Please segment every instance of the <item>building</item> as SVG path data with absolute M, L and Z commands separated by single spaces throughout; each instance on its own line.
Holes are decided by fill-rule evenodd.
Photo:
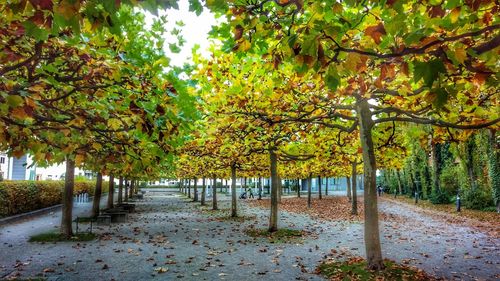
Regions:
M 39 167 L 35 165 L 31 156 L 25 155 L 19 158 L 14 157 L 10 157 L 5 153 L 0 153 L 0 179 L 11 180 L 63 180 L 65 175 L 65 163 L 52 165 L 47 167 Z M 94 178 L 94 173 L 77 168 L 75 170 L 75 176 L 81 176 L 90 179 Z
M 0 153 L 0 178 L 8 180 L 36 180 L 36 167 L 31 156 L 25 155 L 19 158 L 14 157 L 10 157 L 4 153 Z

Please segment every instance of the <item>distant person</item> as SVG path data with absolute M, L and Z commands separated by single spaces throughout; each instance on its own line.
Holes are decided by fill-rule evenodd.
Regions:
M 254 195 L 251 188 L 248 188 L 249 194 L 248 198 L 254 198 Z
M 380 184 L 377 188 L 379 198 L 381 196 L 382 192 L 382 187 Z

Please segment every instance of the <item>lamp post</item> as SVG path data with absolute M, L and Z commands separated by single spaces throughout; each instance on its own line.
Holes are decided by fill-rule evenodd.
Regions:
M 461 199 L 459 193 L 459 191 L 457 191 L 456 202 L 456 210 L 457 212 L 461 212 Z

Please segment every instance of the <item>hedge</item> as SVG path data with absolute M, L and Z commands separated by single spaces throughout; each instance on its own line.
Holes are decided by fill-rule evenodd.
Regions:
M 64 181 L 0 181 L 0 217 L 4 217 L 36 210 L 60 204 L 62 200 L 62 193 L 64 186 Z M 95 182 L 93 181 L 75 181 L 74 195 L 87 192 L 92 196 L 94 194 Z M 108 192 L 108 183 L 103 183 L 103 192 Z

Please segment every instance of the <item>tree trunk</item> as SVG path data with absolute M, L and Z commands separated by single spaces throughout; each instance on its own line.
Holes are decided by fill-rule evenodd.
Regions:
M 300 191 L 301 193 L 300 186 L 300 181 L 299 183 L 300 179 L 297 179 L 297 186 L 296 184 L 297 190 L 297 197 L 300 198 L 301 196 Z
M 218 210 L 217 202 L 217 198 L 216 181 L 217 181 L 216 177 L 213 178 L 212 195 L 212 210 Z
M 283 190 L 282 181 L 281 177 L 278 174 L 278 204 L 282 203 L 281 202 L 281 199 Z
M 118 204 L 122 204 L 123 202 L 123 177 L 120 177 L 119 180 L 118 197 Z
M 359 132 L 362 149 L 364 172 L 364 215 L 365 219 L 364 230 L 365 247 L 366 253 L 367 267 L 372 270 L 382 270 L 384 266 L 382 257 L 379 233 L 377 197 L 376 182 L 376 162 L 372 137 L 372 129 L 374 125 L 369 107 L 368 101 L 364 99 L 358 101 L 357 105 L 357 111 L 359 119 Z
M 236 184 L 236 166 L 237 165 L 233 164 L 231 166 L 231 217 L 237 217 L 237 203 Z
M 356 167 L 357 169 L 357 164 L 356 162 L 351 163 L 352 172 L 351 170 L 352 184 L 352 191 L 351 210 L 351 214 L 353 215 L 357 215 L 357 172 Z
M 125 179 L 124 186 L 124 201 L 127 202 L 128 202 L 128 198 L 129 186 L 129 180 L 127 179 Z
M 131 180 L 130 186 L 130 190 L 129 190 L 130 192 L 129 197 L 132 197 L 133 194 L 137 194 L 137 191 L 135 189 L 135 180 Z
M 322 199 L 322 191 L 321 182 L 321 178 L 319 175 L 317 179 L 318 181 L 318 189 L 319 193 L 318 196 L 319 194 L 319 199 Z
M 94 217 L 94 218 L 98 216 L 100 212 L 100 204 L 102 192 L 102 174 L 103 173 L 99 172 L 97 174 L 95 191 L 94 192 L 93 202 L 92 211 L 92 217 Z
M 114 207 L 114 177 L 115 176 L 111 175 L 109 177 L 109 190 L 108 195 L 107 208 L 109 209 Z
M 328 176 L 325 181 L 325 196 L 328 196 Z
M 275 151 L 271 150 L 269 152 L 270 160 L 271 187 L 270 185 L 271 192 L 271 211 L 270 216 L 269 227 L 268 232 L 276 232 L 278 229 L 278 190 L 279 188 L 278 177 L 277 156 Z
M 467 154 L 467 162 L 466 160 L 468 177 L 470 182 L 471 190 L 475 190 L 477 186 L 477 182 L 475 173 L 474 172 L 474 165 L 473 156 L 475 148 L 475 146 L 474 135 L 471 135 L 466 143 L 467 149 L 466 148 Z
M 188 179 L 188 198 L 191 198 L 191 179 Z
M 431 134 L 429 138 L 430 146 L 431 169 L 432 173 L 431 172 L 432 178 L 432 186 L 433 192 L 438 193 L 439 193 L 440 189 L 439 182 L 439 166 L 437 154 L 437 146 L 433 141 L 432 135 Z M 399 173 L 398 175 L 398 184 L 400 184 Z
M 201 201 L 201 205 L 204 206 L 206 204 L 205 200 L 206 202 L 206 178 L 203 178 L 202 182 L 202 186 Z
M 197 181 L 199 179 L 195 178 L 194 181 L 194 185 L 193 187 L 194 189 L 193 202 L 198 202 L 198 196 Z
M 66 165 L 65 182 L 62 199 L 62 213 L 61 226 L 60 233 L 67 238 L 71 237 L 73 235 L 72 228 L 72 217 L 73 201 L 74 179 L 75 161 L 68 157 L 66 160 Z
M 398 170 L 395 171 L 397 177 L 398 185 L 398 189 L 399 189 L 398 191 L 401 196 L 402 194 L 402 183 L 400 175 L 400 171 Z
M 348 177 L 346 177 L 347 187 L 347 196 L 350 203 L 352 198 L 351 191 L 351 179 L 348 175 Z
M 307 206 L 309 208 L 311 208 L 312 186 L 312 176 L 311 174 L 308 178 L 308 184 L 307 182 L 308 187 L 308 191 Z
M 487 152 L 488 160 L 488 169 L 489 181 L 493 191 L 493 198 L 496 205 L 497 212 L 500 213 L 500 178 L 499 159 L 499 155 L 495 135 L 496 131 L 490 128 L 488 138 Z
M 258 179 L 258 200 L 261 200 L 262 198 L 262 194 L 263 190 L 262 185 L 262 179 L 260 176 Z

